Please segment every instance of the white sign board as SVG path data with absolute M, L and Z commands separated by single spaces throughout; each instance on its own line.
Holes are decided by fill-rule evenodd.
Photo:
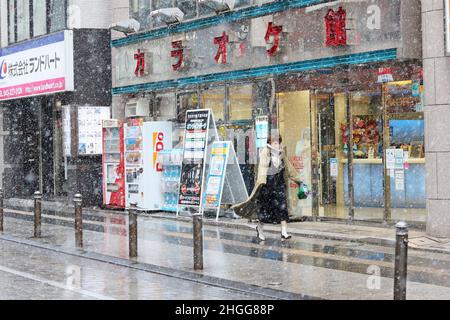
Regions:
M 395 149 L 386 149 L 386 169 L 393 170 L 391 169 L 395 169 Z
M 404 191 L 405 187 L 405 175 L 404 170 L 395 170 L 395 190 L 398 191 Z
M 0 49 L 0 101 L 47 94 L 74 90 L 73 36 L 73 32 L 68 30 L 3 48 Z

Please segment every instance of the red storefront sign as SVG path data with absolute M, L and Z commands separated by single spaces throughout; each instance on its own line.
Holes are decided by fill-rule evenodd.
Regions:
M 326 27 L 326 47 L 335 46 L 333 47 L 343 46 L 347 45 L 346 20 L 346 11 L 341 7 L 336 11 L 330 9 L 324 18 Z
M 134 56 L 134 58 L 136 61 L 135 76 L 140 77 L 144 76 L 145 72 L 145 53 L 138 49 Z
M 276 26 L 271 22 L 269 22 L 267 31 L 265 37 L 265 42 L 268 44 L 273 44 L 271 48 L 267 50 L 268 55 L 271 56 L 275 55 L 278 52 L 279 48 L 279 36 L 283 29 L 283 27 L 281 26 Z M 271 39 L 273 36 L 273 40 Z
M 172 42 L 172 48 L 175 49 L 171 51 L 171 57 L 177 59 L 177 62 L 171 66 L 174 71 L 180 70 L 182 67 L 183 66 L 184 54 L 183 44 L 181 40 L 180 41 L 176 41 Z
M 227 60 L 227 45 L 229 42 L 229 38 L 225 31 L 222 35 L 222 36 L 214 38 L 214 44 L 218 46 L 218 50 L 216 55 L 214 59 L 218 64 L 221 56 L 221 64 L 226 64 Z

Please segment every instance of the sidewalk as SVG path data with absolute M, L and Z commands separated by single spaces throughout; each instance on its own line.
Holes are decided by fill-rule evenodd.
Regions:
M 274 247 L 271 243 L 279 242 L 278 235 L 270 234 L 266 245 L 247 241 L 255 236 L 253 231 L 240 222 L 227 222 L 235 225 L 239 228 L 220 228 L 209 223 L 205 224 L 204 262 L 205 270 L 193 272 L 192 249 L 192 222 L 169 219 L 143 215 L 138 218 L 138 247 L 139 257 L 131 262 L 149 266 L 155 270 L 163 267 L 164 272 L 173 274 L 181 272 L 198 280 L 220 283 L 236 282 L 257 288 L 277 289 L 281 293 L 328 299 L 392 299 L 393 278 L 392 271 L 392 248 L 383 248 L 387 253 L 379 255 L 378 251 L 366 257 L 338 257 L 331 253 L 325 253 L 309 250 L 297 249 L 294 242 Z M 128 258 L 127 217 L 123 215 L 103 213 L 105 220 L 88 222 L 104 226 L 105 232 L 84 231 L 84 250 L 94 259 L 105 261 L 108 256 L 122 260 L 110 262 L 133 265 Z M 75 251 L 73 228 L 49 224 L 43 224 L 42 229 L 43 239 L 29 239 L 32 232 L 32 222 L 7 217 L 5 221 L 5 231 L 0 239 L 11 241 L 8 237 L 12 237 L 71 254 Z M 432 268 L 427 262 L 424 266 L 416 265 L 410 267 L 411 275 L 423 273 L 433 277 L 443 277 L 442 284 L 447 286 L 413 281 L 408 281 L 408 299 L 450 299 L 450 269 Z M 303 223 L 291 227 L 293 232 L 322 232 L 326 235 L 364 232 L 365 237 L 370 229 L 360 227 L 331 224 L 307 224 L 308 230 L 300 229 Z M 380 286 L 375 290 L 368 286 L 370 274 L 365 273 L 365 269 L 372 266 L 381 268 Z M 291 255 L 299 255 L 302 261 L 324 261 L 321 267 L 313 264 L 293 262 Z M 363 266 L 362 273 L 351 270 L 353 265 Z M 442 261 L 447 267 L 450 257 L 446 256 Z M 276 259 L 263 258 L 267 255 L 276 255 Z M 390 239 L 388 235 L 390 229 L 386 229 L 383 235 Z M 356 239 L 362 235 L 346 234 Z M 340 269 L 334 267 L 350 265 Z M 269 227 L 276 233 L 276 228 Z
M 289 224 L 289 231 L 292 235 L 304 237 L 362 243 L 377 245 L 391 246 L 395 246 L 395 226 L 384 226 L 380 224 L 374 223 L 362 225 L 357 222 L 350 224 L 345 221 L 340 222 L 332 221 L 321 221 L 319 222 L 294 222 Z M 409 248 L 416 250 L 420 250 L 439 253 L 450 253 L 450 239 L 428 237 L 424 230 L 410 228 L 409 233 Z M 213 219 L 208 219 L 204 218 L 204 224 L 214 226 L 243 229 L 248 230 L 255 227 L 255 223 L 248 223 L 248 219 L 241 219 L 219 218 L 218 223 Z M 72 218 L 74 210 L 73 206 L 68 204 L 51 202 L 43 202 L 43 208 L 45 212 L 51 215 L 60 215 Z M 96 208 L 84 208 L 84 218 L 98 220 L 98 218 L 106 214 L 121 215 L 127 215 L 126 211 L 103 210 Z M 9 199 L 5 201 L 5 207 L 32 212 L 33 210 L 33 201 L 21 199 Z M 152 214 L 142 213 L 140 214 L 154 218 L 174 220 L 190 222 L 192 218 L 180 216 L 178 218 L 172 213 L 156 213 Z M 279 234 L 281 227 L 274 225 L 266 225 L 264 230 L 268 233 Z

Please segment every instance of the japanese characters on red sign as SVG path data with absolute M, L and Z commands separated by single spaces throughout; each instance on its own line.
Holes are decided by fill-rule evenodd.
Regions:
M 279 50 L 279 40 L 280 34 L 283 30 L 282 26 L 276 26 L 271 22 L 269 22 L 267 31 L 265 37 L 265 42 L 268 44 L 272 44 L 272 47 L 267 50 L 268 55 L 270 56 L 274 56 Z
M 324 18 L 326 30 L 326 47 L 337 47 L 347 45 L 346 19 L 347 15 L 346 10 L 341 7 L 336 11 L 330 8 Z M 276 55 L 280 50 L 280 38 L 283 31 L 283 26 L 278 26 L 269 21 L 264 40 L 269 47 L 266 52 L 270 56 Z M 217 64 L 227 64 L 227 48 L 230 41 L 229 37 L 225 31 L 221 34 L 223 35 L 214 38 L 214 43 L 217 47 L 217 52 L 214 58 Z M 181 40 L 171 42 L 172 49 L 170 54 L 175 63 L 172 66 L 173 71 L 178 71 L 183 68 L 185 57 L 183 41 Z M 135 76 L 143 76 L 145 72 L 145 54 L 138 50 L 134 57 L 137 62 L 135 72 Z M 245 47 L 243 43 L 239 44 L 240 55 L 245 54 Z
M 225 31 L 224 31 L 222 35 L 222 36 L 214 38 L 214 44 L 218 46 L 218 50 L 216 55 L 214 59 L 218 64 L 221 57 L 221 64 L 226 64 L 227 62 L 227 45 L 229 42 L 229 38 Z
M 171 57 L 177 59 L 176 63 L 172 65 L 172 69 L 175 71 L 179 70 L 183 67 L 184 57 L 184 53 L 183 44 L 181 40 L 180 41 L 176 41 L 172 42 L 172 48 L 175 49 L 171 51 Z
M 343 46 L 347 45 L 346 20 L 346 11 L 341 7 L 336 11 L 330 8 L 324 19 L 326 28 L 326 47 L 335 46 L 333 47 Z
M 134 58 L 136 61 L 135 76 L 140 77 L 144 76 L 145 72 L 145 53 L 139 49 L 138 48 L 137 53 L 134 54 Z

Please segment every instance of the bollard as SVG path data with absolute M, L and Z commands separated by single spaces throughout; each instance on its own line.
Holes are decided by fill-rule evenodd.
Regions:
M 129 258 L 133 258 L 137 257 L 137 203 L 133 202 L 131 204 L 130 202 L 129 215 Z
M 194 253 L 193 251 L 194 265 L 194 270 L 203 270 L 203 236 L 202 215 L 200 214 L 194 214 L 193 217 L 193 247 Z
M 82 211 L 82 195 L 77 193 L 74 197 L 75 215 L 75 243 L 77 248 L 81 249 L 83 246 L 83 232 Z
M 34 237 L 37 238 L 41 237 L 41 208 L 42 194 L 38 191 L 37 190 L 34 194 Z
M 0 232 L 3 232 L 4 216 L 3 203 L 3 199 L 4 195 L 3 190 L 4 189 L 0 188 Z
M 406 294 L 407 272 L 407 262 L 408 240 L 408 225 L 403 221 L 396 224 L 396 241 L 395 258 L 394 281 L 394 300 L 406 300 Z

